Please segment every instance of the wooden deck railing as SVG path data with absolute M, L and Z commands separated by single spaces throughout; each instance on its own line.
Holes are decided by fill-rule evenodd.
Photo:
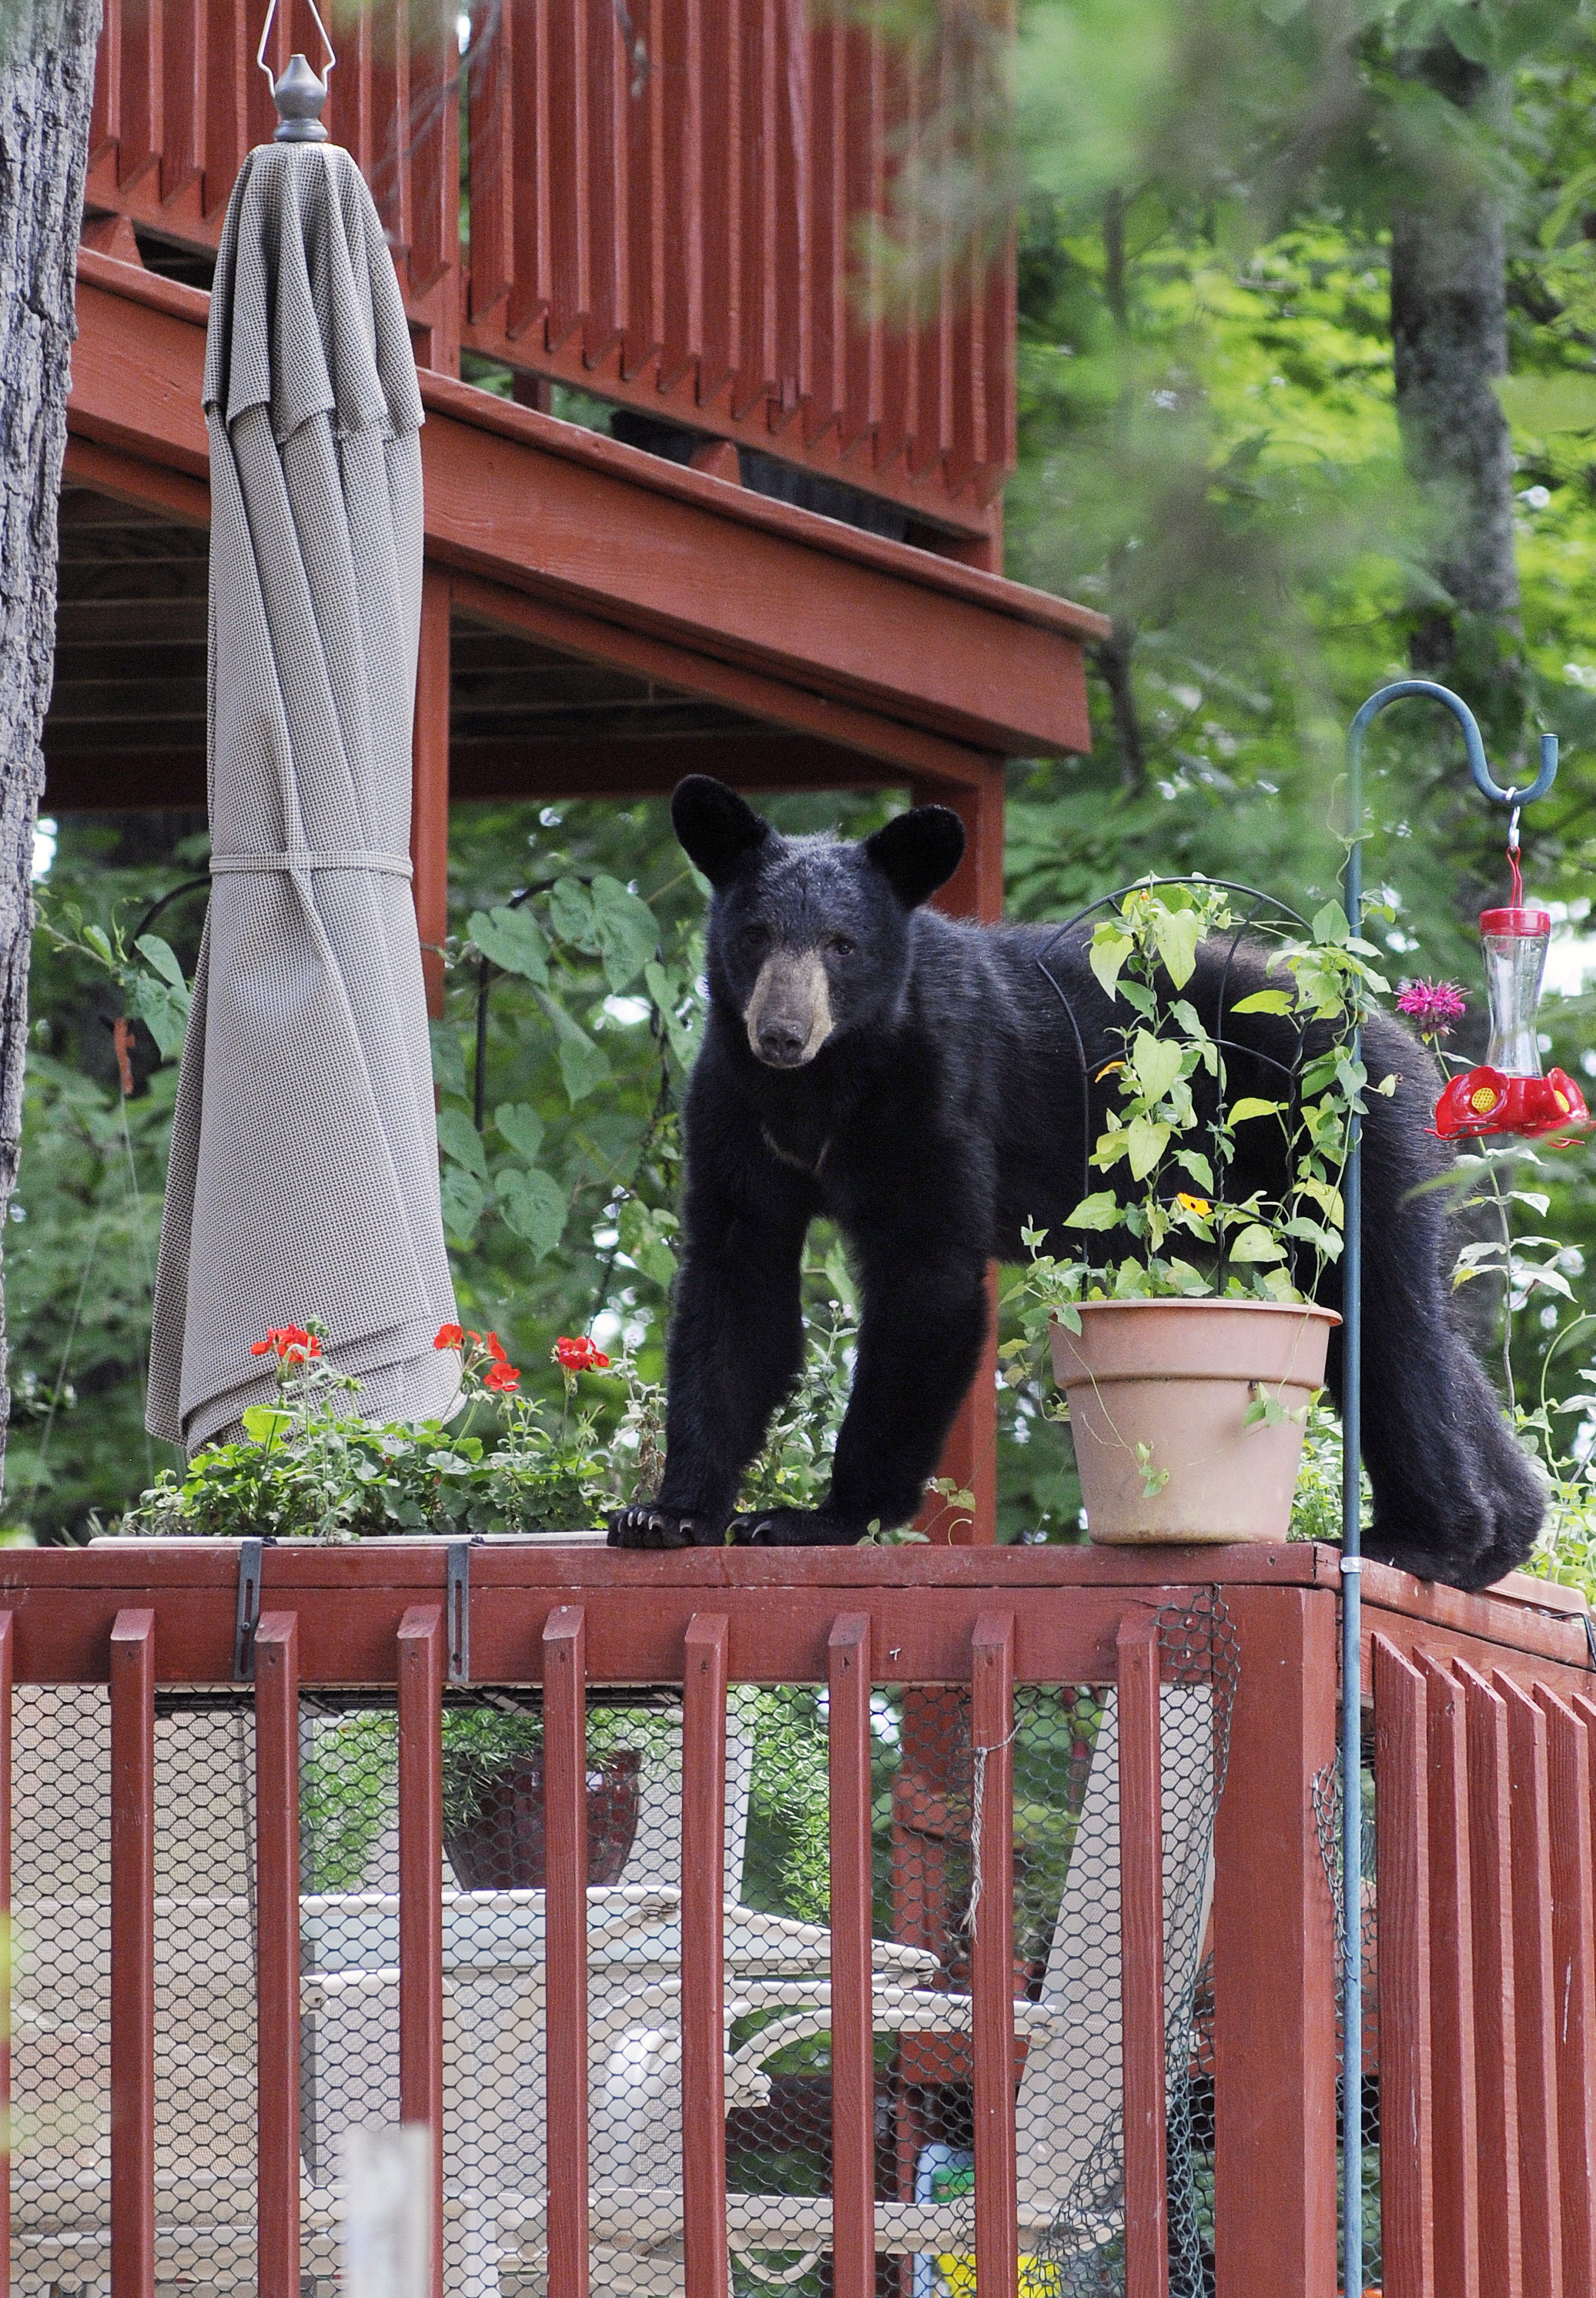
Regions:
M 23 1943 L 18 2051 L 75 2049 L 81 2068 L 101 2046 L 46 1995 L 87 1983 L 81 1968 L 40 1975 L 38 1923 L 102 1941 L 108 1965 L 108 2156 L 81 2112 L 45 2162 L 37 2097 L 21 2102 L 17 2208 L 0 2178 L 0 2242 L 15 2228 L 12 2289 L 44 2288 L 51 2256 L 111 2275 L 114 2298 L 153 2298 L 194 2115 L 170 2077 L 173 1922 L 246 1922 L 253 1954 L 204 1985 L 245 1991 L 258 2096 L 252 2248 L 222 2281 L 287 2298 L 330 2271 L 327 2188 L 301 2126 L 308 2080 L 301 2029 L 308 1959 L 302 1812 L 307 1700 L 387 1702 L 397 1719 L 397 1971 L 376 1956 L 336 1983 L 396 1993 L 398 2111 L 432 2131 L 438 2290 L 500 2288 L 492 2253 L 443 2252 L 446 2123 L 445 2023 L 463 2015 L 444 1945 L 442 1796 L 442 1702 L 472 1684 L 540 1690 L 548 1864 L 527 2000 L 540 2022 L 546 2159 L 520 2171 L 550 2298 L 613 2286 L 617 2199 L 588 2153 L 600 2091 L 589 2066 L 591 1965 L 585 1714 L 624 1687 L 676 1687 L 680 1706 L 678 1976 L 654 1982 L 680 2010 L 679 2247 L 658 2288 L 725 2298 L 729 2217 L 754 2244 L 825 2252 L 835 2298 L 909 2290 L 935 2211 L 902 2186 L 877 2128 L 882 2020 L 970 2118 L 974 2286 L 1014 2298 L 1022 2247 L 1036 2254 L 1035 2129 L 1015 2129 L 1028 2063 L 1079 2010 L 1023 1969 L 1016 1941 L 1015 1762 L 1035 1763 L 1015 1723 L 1035 1688 L 1101 1687 L 1117 1701 L 1116 2025 L 1124 2188 L 1100 2197 L 1095 2241 L 1129 2298 L 1170 2298 L 1178 2250 L 1167 2188 L 1173 2086 L 1187 2083 L 1165 2026 L 1171 1873 L 1197 1839 L 1179 1811 L 1222 1757 L 1221 1732 L 1171 1788 L 1170 1619 L 1219 1603 L 1237 1652 L 1229 1764 L 1209 1884 L 1214 1986 L 1211 2272 L 1219 2298 L 1330 2298 L 1336 2290 L 1336 2048 L 1330 1881 L 1315 1805 L 1335 1757 L 1336 1581 L 1333 1551 L 971 1550 L 626 1557 L 593 1548 L 489 1543 L 471 1550 L 464 1636 L 450 1618 L 447 1552 L 424 1542 L 267 1550 L 258 1620 L 232 1544 L 116 1544 L 0 1558 L 0 1900 L 11 1898 L 12 1710 L 38 1687 L 109 1686 L 109 1774 L 74 1803 L 68 1775 L 91 1758 L 32 1721 L 17 1835 Z M 1596 2076 L 1592 1825 L 1596 1683 L 1584 1626 L 1550 1594 L 1468 1599 L 1370 1566 L 1366 1575 L 1377 1766 L 1381 2162 L 1385 2298 L 1542 2298 L 1592 2287 Z M 829 1748 L 829 1940 L 824 1935 L 828 2200 L 756 2205 L 727 2178 L 730 2018 L 803 1991 L 732 1980 L 727 1945 L 741 1909 L 724 1872 L 729 1707 L 741 1684 L 823 1691 Z M 898 1815 L 914 1707 L 965 1719 L 963 1786 L 946 1778 L 921 1826 L 969 1848 L 968 1973 L 883 1983 L 882 1955 L 930 1963 L 881 1897 L 904 1872 Z M 228 1699 L 252 1747 L 248 1892 L 184 1849 L 185 1900 L 170 1880 L 186 1813 L 166 1719 Z M 872 1705 L 891 1685 L 906 1735 L 889 1870 L 872 1863 Z M 107 1856 L 51 1838 L 108 1798 Z M 252 1631 L 253 1688 L 234 1686 L 239 1621 Z M 381 1924 L 393 1901 L 368 1894 L 362 1918 Z M 1076 1860 L 1083 1859 L 1087 1806 L 1075 1801 Z M 373 2103 L 393 2071 L 369 2067 Z
M 574 384 L 680 428 L 734 442 L 902 505 L 939 548 L 974 550 L 996 532 L 994 501 L 1013 461 L 1014 293 L 1013 254 L 931 262 L 912 318 L 889 317 L 864 234 L 887 213 L 892 173 L 962 107 L 972 76 L 986 68 L 970 25 L 1004 23 L 1003 1 L 953 15 L 963 34 L 918 51 L 797 0 L 475 0 L 463 61 L 454 4 L 376 0 L 332 20 L 340 48 L 325 120 L 362 165 L 388 230 L 421 362 L 458 374 L 462 347 L 513 368 L 537 404 L 539 382 Z M 242 156 L 276 126 L 269 88 L 254 62 L 265 0 L 105 0 L 87 194 L 88 244 L 136 256 L 136 233 L 200 252 L 213 248 Z M 278 69 L 295 47 L 317 60 L 319 45 L 303 0 L 283 0 L 270 50 Z

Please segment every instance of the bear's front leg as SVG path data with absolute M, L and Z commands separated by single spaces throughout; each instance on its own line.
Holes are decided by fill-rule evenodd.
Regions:
M 984 1257 L 915 1226 L 861 1241 L 863 1311 L 854 1385 L 837 1447 L 831 1492 L 819 1511 L 773 1510 L 751 1512 L 735 1518 L 732 1535 L 740 1545 L 842 1545 L 907 1524 L 916 1514 L 957 1410 L 979 1365 L 988 1315 Z
M 666 1466 L 659 1493 L 614 1512 L 609 1520 L 609 1544 L 628 1548 L 665 1549 L 720 1544 L 726 1535 L 742 1472 L 761 1446 L 771 1414 L 798 1371 L 802 1352 L 801 1257 L 814 1194 L 800 1181 L 795 1187 L 762 1150 L 757 1161 L 723 1166 L 707 1155 L 690 1182 L 684 1218 L 685 1251 L 679 1274 L 667 1350 Z

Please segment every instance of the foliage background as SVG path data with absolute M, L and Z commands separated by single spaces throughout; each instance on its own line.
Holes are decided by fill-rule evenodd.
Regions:
M 1499 773 L 1526 759 L 1542 724 L 1565 740 L 1559 790 L 1525 825 L 1531 888 L 1558 905 L 1559 945 L 1542 1023 L 1556 1059 L 1588 1076 L 1596 940 L 1586 946 L 1596 834 L 1596 145 L 1591 12 L 1561 0 L 1310 0 L 1030 1 L 1012 112 L 988 92 L 906 179 L 906 211 L 934 206 L 942 229 L 980 232 L 1007 196 L 1019 201 L 1021 461 L 1007 508 L 1009 572 L 1111 612 L 1116 636 L 1093 663 L 1093 756 L 1012 766 L 1006 879 L 1013 914 L 1057 917 L 1145 871 L 1196 870 L 1260 884 L 1311 913 L 1336 885 L 1341 732 L 1358 701 L 1448 635 L 1451 677 L 1481 712 Z M 657 805 L 457 807 L 452 828 L 450 1012 L 437 1040 L 457 1283 L 464 1321 L 498 1328 L 532 1378 L 558 1394 L 547 1352 L 559 1332 L 629 1338 L 645 1367 L 659 1362 L 701 897 Z M 110 1027 L 117 994 L 102 967 L 42 935 L 36 945 L 23 1170 L 4 1244 L 16 1402 L 4 1512 L 39 1537 L 81 1536 L 166 1463 L 142 1431 L 144 1350 L 174 1070 L 140 1027 L 131 1099 L 120 1093 Z M 1480 617 L 1437 574 L 1471 508 L 1426 469 L 1399 422 L 1392 337 L 1393 222 L 1423 182 L 1455 202 L 1487 194 L 1502 222 L 1518 616 Z M 1369 880 L 1387 889 L 1391 971 L 1458 979 L 1473 999 L 1458 1050 L 1483 1050 L 1474 912 L 1502 888 L 1501 822 L 1473 794 L 1449 733 L 1416 710 L 1386 717 L 1371 748 Z M 47 914 L 136 923 L 152 901 L 203 865 L 203 822 L 149 815 L 62 820 L 40 881 Z M 1078 1504 L 1066 1445 L 1029 1379 L 1005 1392 L 1000 1477 L 1004 1534 L 1071 1534 Z M 549 984 L 506 974 L 489 1004 L 482 1136 L 472 1131 L 476 972 L 469 922 L 533 886 L 526 906 L 548 935 Z M 1575 1309 L 1596 1233 L 1589 1151 L 1573 1151 L 1535 1174 Z M 655 913 L 658 980 L 583 937 L 582 906 L 552 880 L 630 887 Z M 867 830 L 903 798 L 776 801 L 781 827 Z M 1537 1291 L 1514 1320 L 1518 1385 L 1530 1395 L 1564 1303 Z M 835 1241 L 817 1236 L 811 1256 L 816 1313 L 848 1289 Z M 202 897 L 170 905 L 156 928 L 191 966 Z M 1501 1288 L 1480 1282 L 1465 1294 L 1496 1362 Z M 923 0 L 869 0 L 912 34 Z M 1575 1389 L 1579 1349 L 1553 1364 L 1553 1397 Z M 601 424 L 602 407 L 568 398 L 563 412 Z

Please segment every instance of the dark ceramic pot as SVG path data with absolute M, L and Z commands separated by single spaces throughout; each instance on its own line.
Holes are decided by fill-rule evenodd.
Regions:
M 476 1814 L 467 1825 L 445 1830 L 445 1849 L 457 1882 L 466 1890 L 543 1889 L 546 1883 L 544 1756 L 541 1748 L 513 1757 L 481 1790 Z M 611 1885 L 619 1881 L 633 1842 L 640 1810 L 641 1753 L 636 1749 L 621 1749 L 588 1767 L 586 1779 L 589 1886 Z

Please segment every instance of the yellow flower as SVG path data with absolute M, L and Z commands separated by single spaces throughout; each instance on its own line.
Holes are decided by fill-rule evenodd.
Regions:
M 1177 1194 L 1176 1204 L 1180 1210 L 1205 1218 L 1211 1217 L 1212 1209 L 1209 1201 L 1195 1194 L 1182 1192 Z
M 1123 1070 L 1126 1065 L 1124 1060 L 1117 1060 L 1108 1063 L 1096 1074 L 1095 1081 L 1100 1081 L 1112 1074 Z

